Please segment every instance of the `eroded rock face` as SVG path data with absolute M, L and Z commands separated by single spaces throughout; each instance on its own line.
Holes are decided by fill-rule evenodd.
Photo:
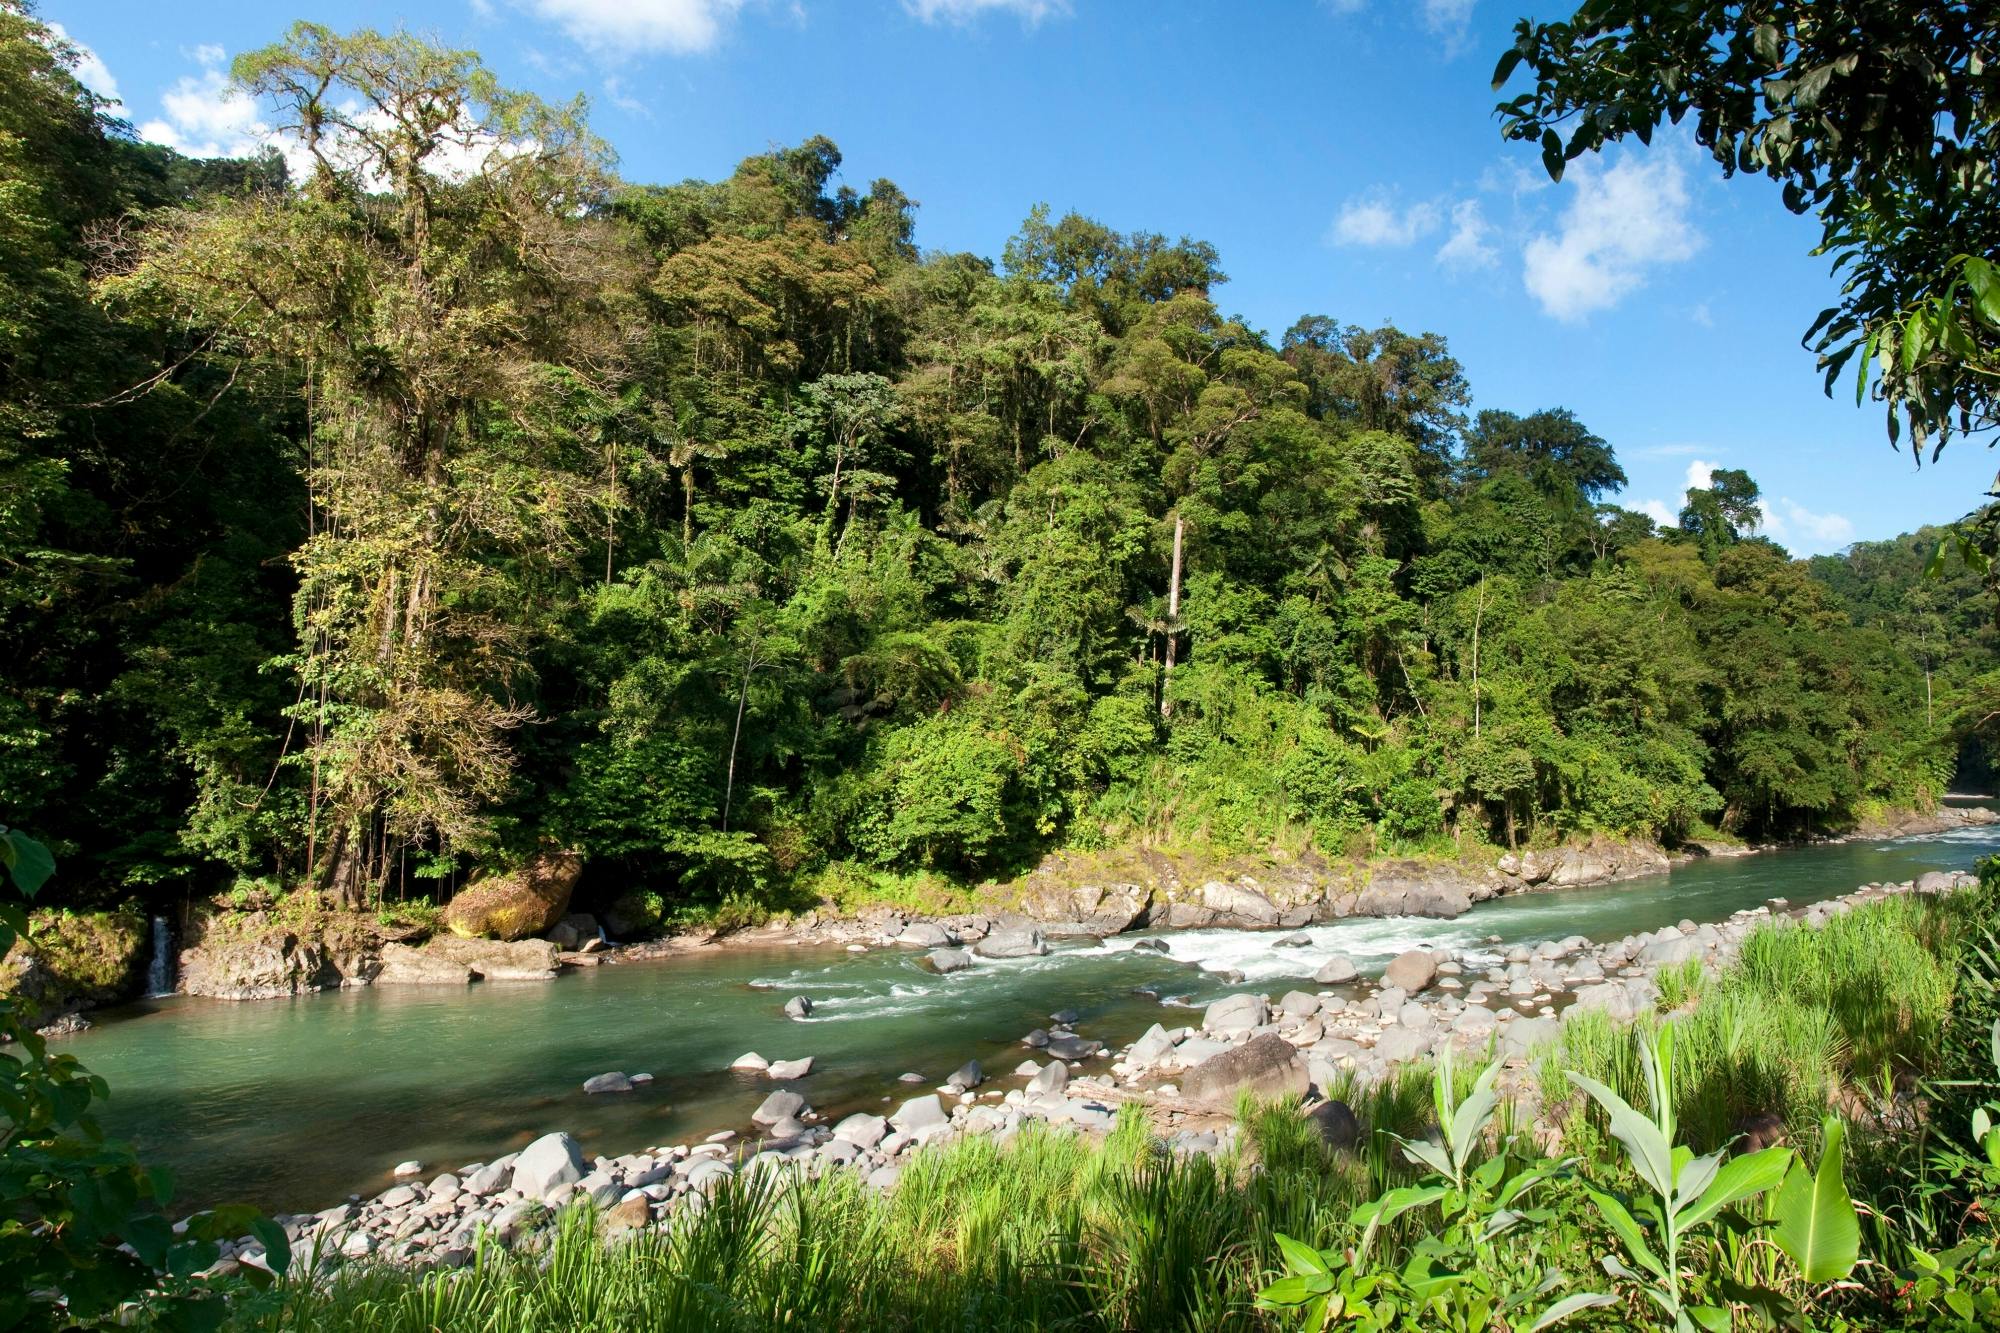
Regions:
M 387 943 L 382 948 L 380 969 L 374 979 L 377 985 L 466 985 L 474 979 L 473 970 L 465 962 L 444 957 L 430 951 L 399 943 Z
M 381 941 L 336 927 L 331 933 L 311 934 L 262 921 L 255 915 L 199 926 L 189 945 L 179 954 L 177 971 L 181 990 L 187 994 L 237 1000 L 276 998 L 371 982 L 381 967 Z
M 445 925 L 455 936 L 471 939 L 519 940 L 543 932 L 562 920 L 568 909 L 571 894 L 582 870 L 582 857 L 569 852 L 542 852 L 534 854 L 519 869 L 478 879 L 455 896 L 442 914 Z
M 469 939 L 441 936 L 430 941 L 423 951 L 437 958 L 464 965 L 479 979 L 489 981 L 552 980 L 557 972 L 558 949 L 554 942 L 543 940 L 502 941 Z
M 1124 883 L 1066 885 L 1044 880 L 1031 882 L 1021 895 L 1020 911 L 1040 921 L 1073 923 L 1094 934 L 1115 934 L 1146 925 L 1154 903 L 1153 889 L 1141 884 Z

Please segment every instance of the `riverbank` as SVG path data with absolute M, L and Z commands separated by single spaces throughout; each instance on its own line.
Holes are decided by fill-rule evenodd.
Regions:
M 1351 1099 L 1448 1048 L 1470 1061 L 1493 1049 L 1505 1058 L 1500 1092 L 1520 1106 L 1540 1142 L 1560 1137 L 1559 1122 L 1536 1118 L 1538 1059 L 1570 1025 L 1599 1015 L 1622 1022 L 1656 1011 L 1665 992 L 1684 993 L 1694 970 L 1713 976 L 1731 965 L 1754 930 L 1777 925 L 1817 929 L 1865 904 L 1900 895 L 1947 893 L 1974 883 L 1964 872 L 1933 872 L 1907 882 L 1865 885 L 1849 894 L 1801 908 L 1777 901 L 1712 923 L 1686 922 L 1600 944 L 1575 936 L 1500 949 L 1408 950 L 1392 960 L 1379 980 L 1323 966 L 1324 984 L 1272 994 L 1248 991 L 1221 997 L 1173 1028 L 1158 1022 L 1133 1042 L 1111 1047 L 1083 1032 L 1075 1011 L 1059 1011 L 1020 1039 L 1021 1062 L 999 1072 L 970 1059 L 926 1092 L 884 1076 L 883 1108 L 824 1116 L 812 1106 L 812 1062 L 782 1066 L 747 1051 L 735 1066 L 762 1076 L 770 1090 L 745 1109 L 740 1129 L 610 1157 L 587 1158 L 570 1133 L 548 1133 L 518 1152 L 432 1174 L 419 1162 L 406 1163 L 404 1181 L 378 1194 L 279 1219 L 298 1248 L 327 1255 L 405 1265 L 453 1267 L 470 1262 L 481 1234 L 511 1246 L 539 1232 L 564 1205 L 588 1199 L 612 1233 L 656 1227 L 738 1175 L 849 1172 L 873 1191 L 892 1190 L 923 1149 L 980 1136 L 1002 1143 L 1038 1125 L 1102 1136 L 1125 1106 L 1137 1107 L 1172 1152 L 1217 1155 L 1232 1150 L 1238 1096 L 1300 1096 L 1327 1142 L 1347 1147 L 1358 1131 Z M 651 1081 L 646 1071 L 606 1071 L 589 1096 L 628 1096 Z M 257 1263 L 255 1245 L 239 1247 L 229 1262 Z

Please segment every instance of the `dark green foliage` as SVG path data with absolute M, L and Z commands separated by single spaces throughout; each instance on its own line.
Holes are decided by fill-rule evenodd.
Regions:
M 1304 317 L 1274 344 L 1221 307 L 1213 247 L 1034 210 L 1000 262 L 916 250 L 911 202 L 887 180 L 850 190 L 825 138 L 748 157 L 726 181 L 620 185 L 574 113 L 498 89 L 471 53 L 306 25 L 242 65 L 246 81 L 284 98 L 298 69 L 425 90 L 535 147 L 476 182 L 456 182 L 421 154 L 390 164 L 409 187 L 377 197 L 339 144 L 305 190 L 287 189 L 274 163 L 195 163 L 138 143 L 90 101 L 21 0 L 0 0 L 9 199 L 0 285 L 0 378 L 0 624 L 22 648 L 0 666 L 0 801 L 79 856 L 62 892 L 73 903 L 205 893 L 240 875 L 339 887 L 352 898 L 559 841 L 592 856 L 585 897 L 655 892 L 670 916 L 810 902 L 826 874 L 1008 876 L 1053 848 L 1141 841 L 1220 849 L 1454 854 L 1591 836 L 1791 835 L 1848 828 L 1880 806 L 1927 804 L 1998 710 L 1991 637 L 1960 638 L 1978 581 L 1954 577 L 1917 606 L 1902 555 L 1799 564 L 1753 534 L 1753 481 L 1722 471 L 1668 530 L 1608 503 L 1625 478 L 1612 447 L 1566 410 L 1479 411 L 1443 336 Z M 90 239 L 115 220 L 131 243 L 106 253 Z

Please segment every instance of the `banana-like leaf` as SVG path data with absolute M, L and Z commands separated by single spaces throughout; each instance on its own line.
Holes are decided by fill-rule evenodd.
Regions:
M 1628 1104 L 1614 1091 L 1599 1081 L 1574 1071 L 1566 1071 L 1566 1077 L 1593 1098 L 1609 1116 L 1611 1132 L 1624 1146 L 1632 1165 L 1643 1181 L 1663 1198 L 1671 1197 L 1673 1180 L 1671 1145 L 1659 1127 Z
M 1580 1293 L 1565 1298 L 1552 1305 L 1527 1328 L 1526 1333 L 1537 1333 L 1556 1324 L 1585 1309 L 1615 1304 L 1617 1299 L 1611 1295 L 1599 1293 Z
M 1352 1221 L 1364 1224 L 1365 1229 L 1357 1249 L 1363 1252 L 1367 1250 L 1378 1229 L 1410 1209 L 1423 1206 L 1442 1198 L 1447 1191 L 1447 1186 L 1438 1185 L 1421 1187 L 1411 1186 L 1391 1190 L 1380 1198 L 1360 1206 L 1353 1215 Z
M 1450 1121 L 1447 1136 L 1457 1174 L 1461 1174 L 1497 1105 L 1498 1098 L 1494 1086 L 1501 1068 L 1501 1061 L 1495 1061 L 1487 1066 L 1464 1101 L 1458 1105 Z
M 1318 1276 L 1330 1273 L 1331 1267 L 1319 1251 L 1282 1233 L 1275 1233 L 1274 1238 L 1294 1273 Z
M 1719 1151 L 1697 1159 L 1691 1157 L 1677 1169 L 1673 1206 L 1676 1213 L 1701 1196 L 1715 1178 L 1726 1154 Z
M 1586 1191 L 1597 1205 L 1598 1209 L 1633 1259 L 1662 1280 L 1666 1277 L 1666 1266 L 1650 1249 L 1638 1224 L 1620 1201 L 1612 1195 L 1587 1186 Z
M 1808 1172 L 1803 1161 L 1794 1161 L 1776 1198 L 1777 1226 L 1771 1238 L 1796 1263 L 1805 1281 L 1816 1284 L 1840 1280 L 1850 1274 L 1859 1256 L 1860 1232 L 1858 1217 L 1843 1181 L 1842 1125 L 1836 1116 L 1828 1116 L 1823 1124 L 1824 1152 L 1816 1172 Z
M 1685 1232 L 1707 1221 L 1723 1208 L 1777 1186 L 1784 1178 L 1794 1156 L 1789 1148 L 1775 1147 L 1733 1158 L 1721 1167 L 1703 1195 L 1676 1216 L 1676 1229 Z

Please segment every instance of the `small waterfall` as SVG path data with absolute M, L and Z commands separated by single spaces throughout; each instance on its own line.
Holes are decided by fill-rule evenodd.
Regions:
M 151 954 L 147 976 L 146 993 L 149 998 L 174 994 L 174 962 L 171 951 L 171 935 L 167 917 L 155 914 L 151 921 Z

